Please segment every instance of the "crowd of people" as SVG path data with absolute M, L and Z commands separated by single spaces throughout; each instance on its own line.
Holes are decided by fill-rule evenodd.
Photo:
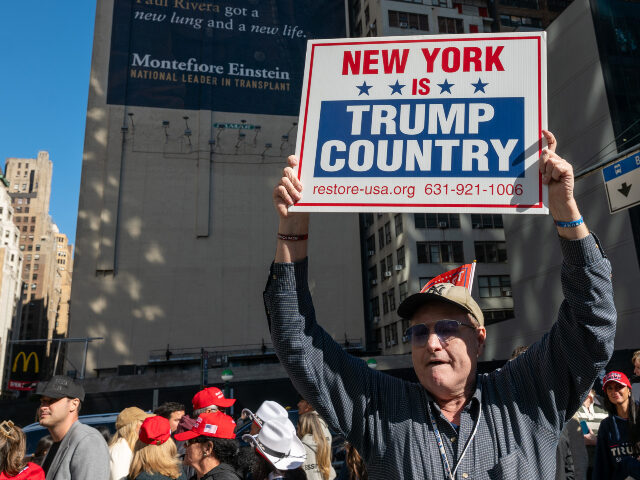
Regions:
M 37 416 L 41 425 L 46 427 L 50 434 L 41 439 L 30 458 L 26 458 L 25 433 L 10 420 L 0 423 L 0 479 L 31 480 L 188 480 L 260 480 L 285 479 L 333 480 L 337 476 L 332 464 L 332 436 L 325 422 L 307 401 L 301 399 L 298 404 L 297 427 L 290 419 L 288 410 L 275 401 L 264 401 L 255 413 L 248 409 L 242 411 L 238 424 L 225 411 L 237 401 L 226 397 L 217 387 L 206 387 L 192 398 L 192 414 L 188 415 L 183 405 L 175 402 L 163 403 L 151 413 L 135 406 L 127 407 L 116 416 L 115 433 L 105 438 L 101 432 L 78 421 L 85 393 L 83 387 L 70 377 L 54 376 L 50 381 L 39 386 L 37 393 L 40 399 Z M 342 478 L 352 480 L 367 480 L 364 463 L 351 461 L 345 468 Z M 249 422 L 251 427 L 241 428 Z
M 608 371 L 602 381 L 602 391 L 593 390 L 613 354 L 617 315 L 614 305 L 611 266 L 596 235 L 588 230 L 573 195 L 574 181 L 572 166 L 556 153 L 557 141 L 551 132 L 542 130 L 546 144 L 538 166 L 542 183 L 548 186 L 549 209 L 555 223 L 563 258 L 561 281 L 564 298 L 553 326 L 540 340 L 521 350 L 499 370 L 478 375 L 478 362 L 487 337 L 483 313 L 467 288 L 449 283 L 438 283 L 402 300 L 397 313 L 411 323 L 405 334 L 410 341 L 417 384 L 370 369 L 364 361 L 349 355 L 317 322 L 307 279 L 310 214 L 288 210 L 302 198 L 303 187 L 296 175 L 298 160 L 292 155 L 272 196 L 279 219 L 276 251 L 263 297 L 273 344 L 279 359 L 303 399 L 299 401 L 297 426 L 292 423 L 285 407 L 267 400 L 255 412 L 244 410 L 238 422 L 251 424 L 248 434 L 238 435 L 238 424 L 224 411 L 236 401 L 212 386 L 195 394 L 190 417 L 181 404 L 164 404 L 151 415 L 134 406 L 121 411 L 116 422 L 117 431 L 107 444 L 100 432 L 77 421 L 84 397 L 83 388 L 68 377 L 57 376 L 39 387 L 38 421 L 50 431 L 50 443 L 25 460 L 24 435 L 11 421 L 0 424 L 0 479 L 93 480 L 161 480 L 176 479 L 259 480 L 292 479 L 332 480 L 338 477 L 332 465 L 331 430 L 345 437 L 346 460 L 338 478 L 352 480 L 424 479 L 583 479 L 589 476 L 594 480 L 640 479 L 640 387 L 619 371 Z M 633 355 L 634 374 L 640 375 L 640 350 Z

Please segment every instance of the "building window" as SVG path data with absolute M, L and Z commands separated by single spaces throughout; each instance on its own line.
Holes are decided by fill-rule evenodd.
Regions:
M 37 284 L 36 283 L 32 283 L 31 285 L 31 289 L 34 290 L 37 288 Z
M 485 326 L 496 323 L 506 320 L 511 319 L 515 317 L 513 309 L 498 309 L 496 310 L 487 310 L 483 311 L 483 314 L 485 322 Z
M 374 265 L 368 269 L 368 273 L 369 283 L 372 287 L 373 286 L 377 284 L 378 277 L 377 272 L 377 267 L 378 266 Z
M 33 246 L 32 245 L 28 245 L 27 248 L 28 251 L 32 251 L 33 250 Z
M 36 244 L 36 251 L 40 251 L 41 246 L 39 245 L 41 244 Z
M 385 347 L 391 347 L 397 345 L 398 338 L 397 337 L 397 322 L 394 322 L 393 324 L 385 326 Z
M 29 229 L 29 231 L 33 233 L 34 231 L 35 233 L 35 226 L 33 225 L 31 225 Z
M 509 26 L 514 27 L 524 26 L 540 28 L 541 26 L 541 20 L 537 18 L 524 17 L 513 15 L 500 15 L 500 23 L 505 26 Z
M 402 341 L 403 343 L 407 343 L 408 342 L 408 338 L 404 333 L 406 332 L 410 325 L 410 320 L 406 319 L 402 319 L 401 322 Z
M 472 226 L 474 229 L 493 228 L 503 228 L 503 220 L 501 214 L 472 214 L 471 217 Z
M 26 257 L 27 262 L 28 261 L 31 261 L 32 257 L 31 253 L 30 255 L 29 253 Z
M 457 19 L 445 17 L 438 17 L 438 21 L 439 33 L 464 33 L 463 23 L 462 19 Z
M 494 275 L 492 276 L 478 276 L 479 293 L 481 298 L 502 297 L 512 297 L 510 279 L 509 275 Z
M 507 261 L 507 257 L 506 242 L 494 242 L 491 241 L 487 242 L 474 242 L 476 260 L 480 263 L 503 263 Z
M 386 258 L 386 264 L 387 270 L 389 273 L 390 274 L 386 276 L 389 277 L 390 277 L 393 272 L 393 259 L 392 254 L 389 254 Z
M 397 260 L 397 265 L 401 266 L 403 269 L 405 266 L 405 251 L 404 246 L 399 247 L 396 252 Z
M 399 284 L 399 298 L 400 302 L 404 301 L 407 298 L 408 294 L 408 284 L 406 281 Z
M 463 246 L 463 242 L 417 242 L 417 249 L 418 263 L 464 263 Z
M 365 8 L 364 15 L 365 13 L 365 23 L 368 24 L 370 20 L 370 10 L 368 4 Z
M 460 218 L 459 214 L 439 213 L 414 213 L 415 228 L 460 228 Z
M 371 213 L 367 213 L 363 214 L 364 227 L 366 228 L 372 225 L 374 222 L 373 214 Z
M 389 305 L 387 292 L 383 292 L 382 296 L 383 312 L 385 314 L 387 314 L 389 311 Z
M 374 255 L 376 250 L 375 241 L 375 237 L 376 236 L 372 235 L 371 236 L 367 238 L 366 243 L 367 256 L 372 256 Z
M 385 258 L 383 258 L 380 263 L 380 275 L 381 281 L 386 279 L 387 278 L 386 274 L 387 270 L 386 262 Z
M 388 13 L 389 22 L 389 26 L 398 28 L 419 30 L 424 31 L 429 31 L 429 19 L 428 15 L 390 10 Z
M 380 250 L 382 250 L 385 244 L 384 241 L 384 232 L 382 227 L 378 229 L 378 241 Z
M 395 293 L 394 288 L 390 288 L 392 289 L 389 289 L 387 297 L 388 297 L 389 309 L 390 311 L 394 311 L 396 308 L 395 297 Z
M 398 214 L 394 216 L 395 226 L 395 232 L 397 238 L 402 232 L 403 234 L 403 223 L 402 214 Z
M 386 222 L 384 226 L 385 244 L 385 245 L 391 243 L 391 235 L 390 222 Z
M 33 274 L 32 279 L 33 281 L 37 280 L 38 276 L 38 274 Z
M 380 317 L 380 313 L 379 300 L 377 296 L 373 297 L 370 301 L 371 308 L 371 312 L 374 317 Z
M 22 212 L 22 208 L 21 206 L 17 206 L 15 209 L 16 213 L 20 213 Z M 17 220 L 18 216 L 17 218 L 16 216 L 16 222 Z
M 35 270 L 39 270 L 39 263 L 38 265 L 37 263 L 33 265 L 33 269 Z

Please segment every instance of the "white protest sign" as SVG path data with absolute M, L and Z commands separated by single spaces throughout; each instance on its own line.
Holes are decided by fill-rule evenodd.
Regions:
M 298 177 L 304 184 L 302 200 L 290 209 L 299 211 L 426 211 L 516 213 L 547 213 L 546 190 L 542 185 L 537 162 L 543 146 L 541 130 L 547 125 L 546 92 L 546 37 L 544 32 L 528 33 L 395 37 L 316 40 L 308 42 L 296 152 L 299 158 Z

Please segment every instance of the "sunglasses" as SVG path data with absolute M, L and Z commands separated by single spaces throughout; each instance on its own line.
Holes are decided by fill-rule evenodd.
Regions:
M 452 338 L 460 336 L 460 327 L 466 327 L 476 330 L 475 326 L 463 323 L 457 320 L 444 319 L 436 322 L 433 327 L 433 331 L 441 342 L 446 344 Z M 404 334 L 408 341 L 415 347 L 422 347 L 426 344 L 430 334 L 430 329 L 425 323 L 421 323 L 412 326 L 407 329 Z

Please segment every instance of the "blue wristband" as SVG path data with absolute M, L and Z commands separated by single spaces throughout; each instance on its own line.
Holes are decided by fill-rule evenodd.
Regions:
M 572 221 L 567 222 L 559 221 L 555 221 L 555 223 L 558 227 L 565 228 L 574 228 L 584 223 L 584 221 L 582 215 L 579 219 Z

